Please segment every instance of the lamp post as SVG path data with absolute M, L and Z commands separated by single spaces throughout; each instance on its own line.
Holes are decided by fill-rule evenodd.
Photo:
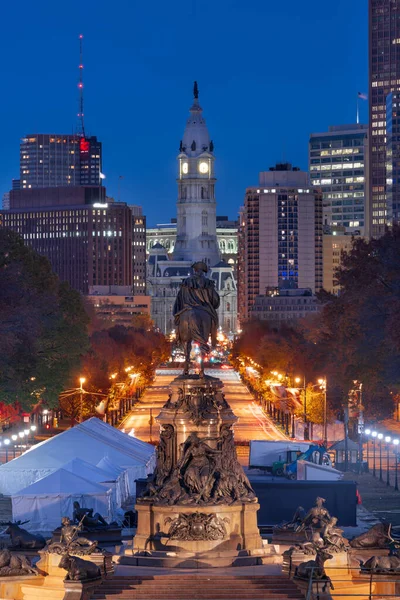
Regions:
M 386 436 L 385 438 L 387 454 L 387 470 L 386 485 L 389 486 L 390 484 L 390 475 L 389 475 L 390 459 L 389 454 L 390 448 L 389 444 L 391 440 L 391 438 L 390 436 Z
M 383 481 L 382 474 L 382 444 L 383 434 L 381 433 L 380 432 L 377 436 L 377 437 L 379 441 L 379 451 L 380 467 L 379 472 L 380 472 L 379 476 L 379 480 L 382 481 Z
M 371 434 L 374 439 L 373 440 L 373 475 L 375 478 L 376 474 L 376 439 L 377 435 L 378 435 L 376 431 L 372 431 L 372 433 Z
M 318 380 L 319 386 L 320 384 L 320 389 L 322 390 L 324 395 L 323 414 L 323 440 L 324 446 L 327 446 L 327 379 L 326 377 Z
M 353 382 L 357 385 L 358 383 L 358 434 L 359 450 L 358 454 L 359 462 L 359 475 L 362 471 L 363 455 L 363 444 L 364 422 L 363 414 L 362 397 L 362 383 L 357 381 Z
M 16 447 L 15 442 L 17 441 L 18 437 L 18 435 L 14 434 L 11 437 L 11 438 L 13 442 L 13 458 L 17 457 L 16 456 Z
M 304 439 L 305 440 L 309 440 L 309 431 L 307 419 L 307 395 L 306 380 L 304 375 L 303 380 L 303 387 L 298 389 L 300 389 L 304 391 L 303 413 L 304 431 L 303 435 Z M 296 384 L 300 383 L 301 379 L 300 377 L 296 377 L 295 380 Z
M 394 488 L 397 492 L 399 490 L 398 483 L 398 451 L 399 439 L 395 439 L 394 438 L 393 443 L 395 447 L 395 484 Z
M 367 445 L 366 450 L 366 456 L 367 468 L 367 472 L 369 472 L 369 437 L 371 433 L 371 431 L 370 429 L 366 429 L 365 432 Z
M 8 438 L 4 440 L 4 443 L 6 447 L 6 464 L 8 461 L 8 447 L 10 443 L 10 441 Z
M 80 389 L 79 387 L 80 393 L 80 423 L 82 423 L 83 419 L 83 396 L 84 392 L 83 387 L 83 382 L 84 384 L 86 380 L 84 377 L 80 377 L 79 379 L 80 385 Z

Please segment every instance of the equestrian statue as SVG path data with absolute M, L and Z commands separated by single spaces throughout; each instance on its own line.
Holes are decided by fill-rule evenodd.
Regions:
M 208 272 L 208 267 L 203 261 L 192 264 L 193 275 L 183 280 L 174 305 L 173 311 L 177 333 L 177 341 L 184 347 L 185 355 L 184 375 L 188 375 L 190 367 L 190 357 L 192 342 L 199 344 L 201 361 L 200 366 L 200 377 L 204 377 L 204 359 L 211 349 L 208 343 L 211 335 L 211 347 L 215 346 L 218 327 L 218 319 L 217 310 L 220 304 L 220 298 L 215 288 L 215 282 L 204 275 Z

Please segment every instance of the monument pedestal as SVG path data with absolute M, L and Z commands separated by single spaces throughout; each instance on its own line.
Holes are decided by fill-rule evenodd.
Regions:
M 243 503 L 235 505 L 214 505 L 208 506 L 186 505 L 162 506 L 152 503 L 135 505 L 138 513 L 138 527 L 133 543 L 133 549 L 134 553 L 157 551 L 176 552 L 187 552 L 196 554 L 213 551 L 236 551 L 245 550 L 252 551 L 263 547 L 262 540 L 257 525 L 257 512 L 259 508 L 259 503 Z M 176 521 L 181 515 L 187 517 L 189 524 L 189 530 L 184 534 L 177 531 L 175 535 L 169 533 L 170 523 Z M 207 527 L 207 522 L 214 518 L 216 524 L 214 528 Z
M 67 598 L 70 600 L 85 600 L 89 599 L 95 587 L 101 584 L 102 579 L 74 582 L 64 581 L 68 571 L 58 566 L 63 556 L 43 551 L 39 551 L 41 557 L 36 566 L 40 574 L 38 577 L 32 577 L 26 581 L 20 582 L 19 587 L 19 591 L 20 595 L 14 597 L 8 596 L 17 600 L 63 600 Z M 91 561 L 91 555 L 80 557 Z

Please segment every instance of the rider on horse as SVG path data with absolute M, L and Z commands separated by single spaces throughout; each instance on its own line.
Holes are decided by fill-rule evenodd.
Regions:
M 211 345 L 215 347 L 218 324 L 217 310 L 221 301 L 215 287 L 215 282 L 205 276 L 209 268 L 203 261 L 192 264 L 194 275 L 185 279 L 182 283 L 175 302 L 173 311 L 177 332 L 177 341 L 185 346 L 185 354 L 186 358 L 184 374 L 189 374 L 191 343 L 194 342 L 199 344 L 201 355 L 201 367 L 200 374 L 204 375 L 203 363 L 205 354 L 209 352 L 208 340 L 211 334 Z

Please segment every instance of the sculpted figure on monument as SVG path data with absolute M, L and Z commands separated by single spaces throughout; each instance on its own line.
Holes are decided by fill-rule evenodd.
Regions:
M 343 537 L 343 530 L 337 527 L 336 527 L 338 519 L 336 517 L 332 517 L 328 523 L 323 527 L 321 534 L 322 539 L 324 544 L 324 548 L 329 552 L 338 553 L 344 551 L 348 549 L 349 544 L 347 539 Z
M 315 528 L 323 528 L 326 524 L 330 522 L 331 516 L 328 510 L 322 505 L 325 503 L 325 499 L 321 497 L 317 497 L 316 501 L 316 505 L 309 510 L 302 523 L 297 529 L 297 531 L 302 531 L 310 527 Z
M 82 523 L 83 526 L 89 528 L 101 528 L 108 527 L 108 525 L 104 518 L 98 513 L 93 514 L 93 509 L 81 508 L 79 502 L 75 501 L 73 504 L 73 521 L 77 523 Z
M 166 479 L 170 475 L 173 463 L 174 426 L 166 423 L 160 433 L 160 440 L 157 449 L 157 460 L 155 474 L 155 482 L 157 486 L 161 486 Z
M 196 541 L 205 540 L 209 541 L 214 540 L 222 540 L 227 536 L 227 532 L 225 522 L 229 522 L 228 518 L 221 519 L 214 513 L 208 514 L 196 512 L 192 514 L 180 514 L 177 518 L 173 519 L 169 517 L 165 519 L 165 523 L 171 523 L 168 533 L 169 539 L 174 540 L 180 540 L 187 541 L 191 540 Z
M 178 466 L 182 478 L 185 485 L 188 489 L 196 503 L 202 500 L 205 502 L 209 501 L 212 489 L 215 482 L 215 473 L 217 466 L 216 456 L 222 451 L 213 449 L 205 442 L 209 438 L 200 439 L 194 431 L 187 439 L 184 445 L 182 458 Z
M 211 345 L 215 347 L 218 324 L 217 310 L 220 303 L 220 299 L 215 287 L 214 281 L 204 276 L 209 269 L 204 262 L 197 262 L 192 265 L 194 275 L 185 279 L 181 285 L 174 306 L 173 311 L 177 333 L 177 342 L 184 346 L 185 356 L 184 374 L 189 375 L 191 346 L 193 341 L 199 344 L 201 356 L 200 371 L 200 376 L 204 378 L 204 359 L 209 350 L 208 340 L 211 334 Z
M 61 541 L 49 544 L 47 548 L 48 552 L 58 554 L 63 554 L 68 551 L 78 554 L 84 555 L 93 553 L 96 550 L 98 542 L 80 536 L 83 526 L 82 521 L 75 526 L 68 517 L 63 517 L 62 520 L 61 537 Z
M 388 548 L 393 552 L 396 550 L 395 545 L 399 546 L 398 544 L 393 538 L 391 534 L 391 523 L 379 523 L 371 528 L 370 530 L 351 540 L 350 545 L 353 548 Z

